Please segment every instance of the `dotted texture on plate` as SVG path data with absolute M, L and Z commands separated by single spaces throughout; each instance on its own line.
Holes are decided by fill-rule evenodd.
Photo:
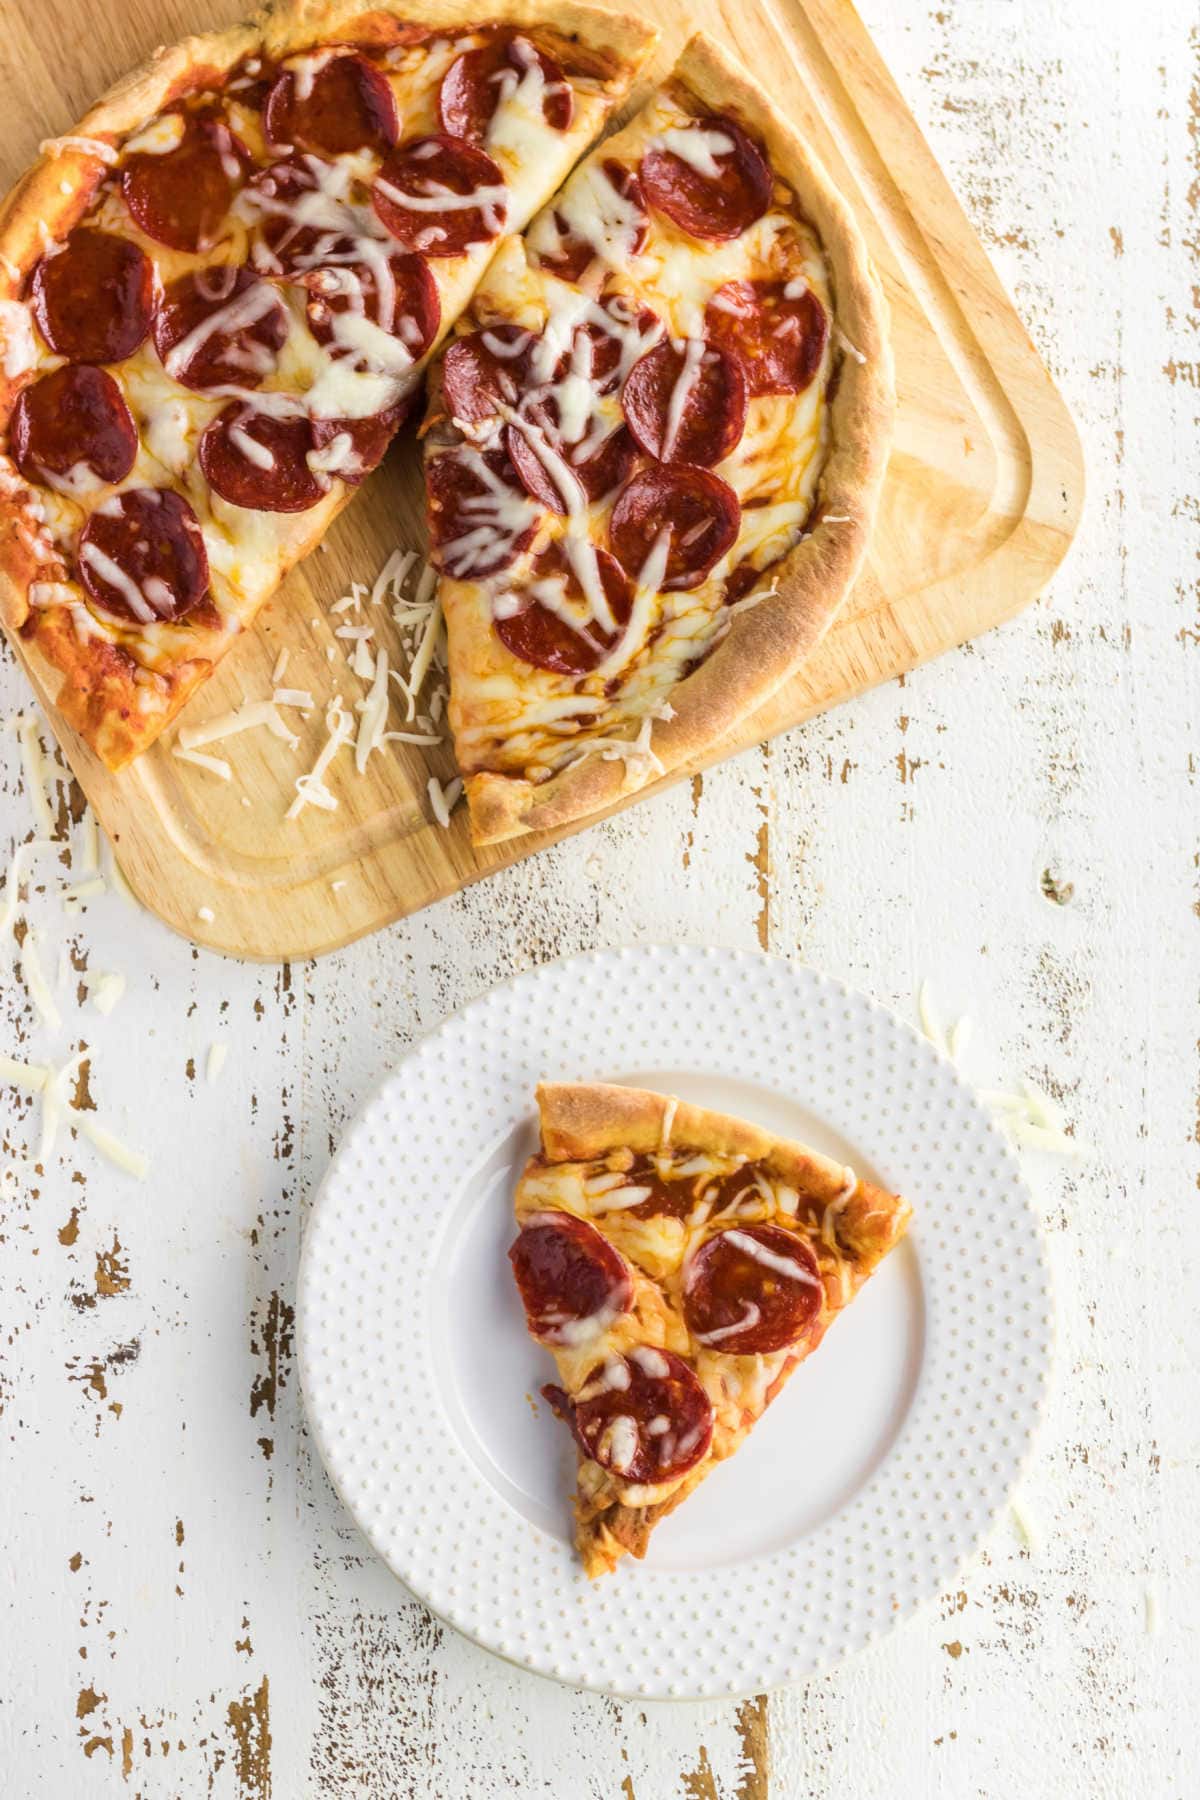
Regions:
M 299 1275 L 298 1340 L 302 1383 L 315 1439 L 335 1485 L 377 1553 L 432 1611 L 500 1656 L 568 1683 L 624 1696 L 707 1698 L 748 1693 L 806 1678 L 869 1642 L 940 1590 L 984 1536 L 1019 1478 L 1046 1395 L 1053 1336 L 1048 1276 L 1035 1215 L 1013 1152 L 948 1060 L 889 1011 L 810 969 L 759 954 L 675 946 L 592 953 L 527 973 L 468 1006 L 414 1049 L 349 1130 L 313 1206 Z M 887 1184 L 914 1200 L 925 1313 L 922 1362 L 910 1409 L 886 1457 L 836 1516 L 788 1547 L 696 1576 L 630 1564 L 595 1585 L 583 1581 L 574 1553 L 498 1502 L 437 1403 L 428 1322 L 439 1277 L 446 1193 L 530 1112 L 538 1079 L 598 1079 L 632 1068 L 688 1069 L 793 1093 L 863 1153 Z M 396 1170 L 404 1169 L 405 1203 L 397 1204 Z

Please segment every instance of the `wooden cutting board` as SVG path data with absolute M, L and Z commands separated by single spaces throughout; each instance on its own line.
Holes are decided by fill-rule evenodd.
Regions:
M 1067 550 L 1083 504 L 1083 466 L 1075 427 L 971 228 L 849 0 L 639 0 L 665 34 L 647 82 L 662 75 L 691 31 L 700 26 L 730 46 L 807 136 L 856 210 L 890 301 L 899 393 L 898 429 L 868 565 L 824 643 L 800 673 L 704 761 L 719 761 L 1011 617 L 1041 591 Z M 303 728 L 297 752 L 260 729 L 214 746 L 235 769 L 231 784 L 171 757 L 174 732 L 121 776 L 112 777 L 48 708 L 48 716 L 140 899 L 174 929 L 223 952 L 270 959 L 321 954 L 407 914 L 552 841 L 534 836 L 484 851 L 471 848 L 462 807 L 446 831 L 431 822 L 426 791 L 429 774 L 453 776 L 452 754 L 395 747 L 359 780 L 345 752 L 328 778 L 341 806 L 284 822 L 296 775 L 312 762 L 325 735 L 318 710 Z M 324 549 L 301 567 L 184 714 L 194 724 L 271 691 L 270 669 L 288 645 L 287 684 L 357 699 L 363 686 L 350 671 L 327 610 L 356 581 L 370 583 L 396 546 L 424 548 L 419 462 L 412 441 L 400 444 L 335 525 Z M 236 0 L 129 0 L 114 10 L 94 0 L 8 0 L 0 56 L 7 102 L 0 120 L 0 177 L 6 186 L 34 156 L 40 139 L 67 130 L 100 90 L 163 41 L 228 22 L 245 10 Z

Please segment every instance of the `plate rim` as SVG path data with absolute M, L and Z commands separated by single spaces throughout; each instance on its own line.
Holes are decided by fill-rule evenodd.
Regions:
M 514 1668 L 577 1692 L 595 1692 L 638 1703 L 701 1704 L 740 1700 L 793 1688 L 858 1657 L 933 1606 L 939 1595 L 980 1552 L 997 1527 L 1038 1452 L 1055 1387 L 1059 1346 L 1059 1318 L 1048 1231 L 1014 1147 L 947 1052 L 892 1006 L 804 960 L 765 949 L 656 939 L 580 950 L 532 966 L 490 985 L 413 1039 L 399 1059 L 378 1079 L 343 1127 L 336 1148 L 309 1201 L 296 1274 L 296 1362 L 306 1424 L 325 1473 L 360 1536 L 406 1592 L 447 1627 Z M 471 1016 L 520 987 L 571 967 L 668 956 L 771 966 L 793 978 L 809 980 L 886 1019 L 948 1075 L 987 1134 L 1021 1196 L 1042 1283 L 1042 1331 L 1038 1390 L 1023 1429 L 1024 1441 L 999 1494 L 936 1585 L 915 1601 L 899 1603 L 883 1629 L 829 1649 L 802 1672 L 683 1694 L 645 1683 L 624 1685 L 566 1675 L 526 1657 L 504 1649 L 464 1621 L 452 1617 L 411 1581 L 370 1531 L 340 1480 L 310 1385 L 308 1282 L 315 1225 L 337 1179 L 347 1147 L 409 1064 Z M 490 1156 L 505 1134 L 520 1123 L 517 1117 L 497 1128 L 486 1148 L 472 1159 Z

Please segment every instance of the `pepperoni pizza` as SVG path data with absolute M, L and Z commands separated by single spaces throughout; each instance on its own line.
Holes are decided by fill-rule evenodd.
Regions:
M 433 375 L 426 427 L 427 503 L 449 639 L 450 713 L 477 841 L 487 842 L 575 820 L 705 751 L 789 676 L 824 631 L 861 567 L 887 455 L 894 399 L 883 298 L 853 220 L 795 134 L 730 59 L 699 37 L 642 112 L 590 155 L 522 236 L 506 238 Z
M 612 1086 L 542 1085 L 538 1093 L 542 1147 L 525 1168 L 514 1199 L 519 1234 L 509 1253 L 531 1334 L 555 1357 L 559 1380 L 542 1392 L 573 1433 L 579 1455 L 575 1538 L 589 1577 L 610 1572 L 625 1553 L 643 1557 L 652 1530 L 715 1466 L 735 1451 L 796 1366 L 816 1349 L 829 1326 L 908 1228 L 910 1204 L 806 1147 L 772 1137 L 755 1126 L 651 1092 Z
M 518 231 L 567 173 L 628 87 L 655 34 L 638 22 L 566 0 L 544 21 L 518 0 L 419 0 L 282 0 L 245 25 L 166 49 L 100 101 L 71 136 L 54 141 L 10 197 L 0 220 L 0 618 L 21 637 L 63 713 L 112 769 L 154 740 L 296 560 L 312 547 L 389 443 L 413 397 L 425 359 L 464 305 L 503 235 Z

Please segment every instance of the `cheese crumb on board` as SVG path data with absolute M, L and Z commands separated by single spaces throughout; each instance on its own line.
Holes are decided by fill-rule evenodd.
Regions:
M 228 1054 L 228 1044 L 221 1040 L 216 1040 L 209 1046 L 206 1063 L 206 1080 L 211 1084 L 217 1080 L 225 1064 Z
M 195 749 L 188 749 L 176 744 L 173 754 L 177 759 L 202 769 L 227 782 L 232 779 L 232 768 L 228 761 Z
M 457 777 L 450 781 L 444 788 L 435 776 L 430 776 L 427 786 L 427 790 L 435 821 L 441 828 L 446 829 L 450 826 L 452 812 L 463 792 L 463 780 Z

